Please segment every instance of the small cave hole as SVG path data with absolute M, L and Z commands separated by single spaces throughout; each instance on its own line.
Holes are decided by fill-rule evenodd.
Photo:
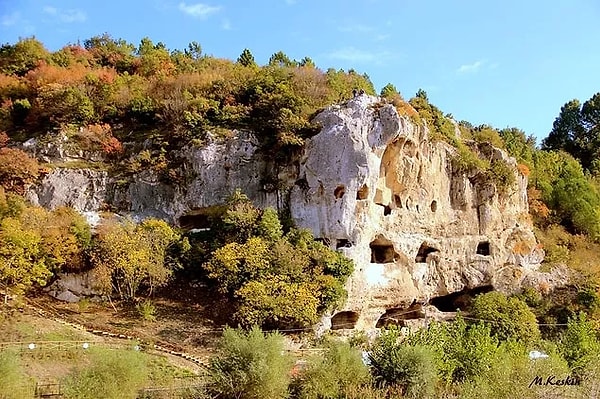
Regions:
M 431 254 L 432 253 L 439 252 L 439 250 L 429 245 L 425 242 L 423 242 L 420 247 L 416 256 L 415 261 L 417 263 L 422 263 L 426 262 L 427 256 Z
M 435 213 L 437 210 L 437 201 L 435 200 L 434 199 L 431 203 L 430 207 L 431 211 Z
M 331 239 L 326 237 L 325 238 L 321 237 L 317 238 L 315 238 L 315 241 L 319 242 L 328 247 L 330 247 L 331 243 Z
M 485 286 L 482 286 L 471 289 L 466 288 L 460 291 L 445 295 L 432 298 L 429 303 L 435 307 L 440 311 L 445 312 L 454 312 L 458 309 L 462 311 L 468 310 L 470 308 L 473 298 L 478 295 L 493 291 L 493 287 L 489 285 Z
M 380 203 L 375 203 L 378 205 L 384 208 L 384 216 L 390 215 L 392 210 L 392 209 L 389 205 L 385 205 Z
M 399 195 L 395 194 L 394 197 L 394 201 L 397 208 L 403 208 L 402 201 Z
M 352 247 L 352 243 L 347 239 L 338 239 L 336 245 L 336 249 L 344 248 L 348 248 Z
M 419 206 L 417 203 L 416 207 L 416 211 L 419 212 L 420 211 Z
M 380 328 L 392 325 L 404 326 L 403 320 L 420 319 L 425 318 L 425 313 L 421 304 L 414 304 L 410 306 L 403 308 L 402 307 L 396 308 L 387 309 L 385 313 L 379 318 L 376 324 L 376 328 Z
M 379 235 L 375 240 L 370 243 L 371 253 L 371 263 L 377 263 L 381 264 L 390 263 L 394 262 L 399 259 L 399 255 L 394 249 L 392 242 L 381 235 Z
M 344 185 L 340 185 L 336 187 L 334 191 L 334 195 L 336 199 L 339 199 L 343 197 L 345 193 L 345 187 Z
M 357 195 L 356 199 L 359 200 L 366 200 L 368 197 L 369 193 L 369 189 L 367 185 L 366 184 L 362 184 L 364 185 L 357 191 Z
M 334 315 L 331 320 L 331 330 L 348 329 L 353 329 L 358 321 L 359 316 L 359 312 L 349 311 L 343 311 Z
M 486 241 L 482 241 L 477 245 L 476 254 L 481 255 L 488 256 L 491 254 L 490 249 L 490 243 Z

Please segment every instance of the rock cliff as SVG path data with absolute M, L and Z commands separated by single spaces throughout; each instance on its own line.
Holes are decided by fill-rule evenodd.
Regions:
M 221 203 L 235 188 L 240 188 L 259 206 L 288 207 L 297 226 L 308 228 L 325 243 L 343 252 L 355 261 L 355 271 L 348 283 L 349 297 L 344 309 L 324 319 L 324 326 L 368 329 L 394 318 L 422 318 L 421 304 L 432 303 L 442 310 L 452 310 L 460 294 L 493 288 L 511 291 L 533 275 L 543 258 L 543 253 L 537 246 L 527 215 L 526 178 L 517 172 L 515 160 L 490 145 L 477 146 L 482 157 L 504 161 L 512 166 L 516 181 L 502 193 L 483 174 L 458 172 L 452 165 L 457 150 L 445 142 L 428 140 L 428 130 L 399 115 L 392 105 L 381 103 L 378 98 L 364 95 L 324 110 L 315 119 L 322 127 L 319 134 L 308 140 L 300 159 L 286 167 L 276 169 L 270 156 L 261 151 L 259 144 L 251 133 L 239 132 L 227 140 L 211 139 L 201 148 L 188 147 L 181 150 L 183 183 L 176 185 L 162 182 L 152 173 L 142 172 L 126 183 L 116 181 L 105 172 L 82 169 L 55 169 L 29 190 L 29 199 L 46 207 L 69 205 L 91 216 L 105 206 L 139 217 L 156 216 L 190 228 L 203 227 L 203 209 Z

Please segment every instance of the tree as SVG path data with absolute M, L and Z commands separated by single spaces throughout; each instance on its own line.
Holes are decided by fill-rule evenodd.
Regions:
M 5 287 L 5 301 L 8 294 L 7 290 L 10 289 L 17 293 L 21 293 L 35 284 L 45 285 L 47 278 L 51 277 L 51 272 L 47 268 L 41 255 L 41 238 L 39 234 L 25 226 L 17 219 L 8 217 L 0 221 L 0 283 Z
M 305 57 L 297 64 L 302 67 L 312 68 L 316 68 L 316 65 L 313 60 L 309 57 Z
M 252 67 L 256 66 L 256 63 L 254 58 L 250 50 L 246 48 L 245 48 L 240 55 L 237 60 L 237 63 L 241 64 L 243 66 L 248 67 Z
M 41 61 L 45 61 L 49 58 L 49 54 L 41 42 L 33 37 L 30 38 L 20 39 L 15 45 L 5 44 L 0 48 L 0 72 L 7 74 L 14 74 L 19 76 L 23 76 L 29 71 L 35 68 Z
M 277 333 L 265 335 L 259 328 L 253 328 L 247 332 L 226 328 L 220 341 L 217 354 L 211 358 L 209 369 L 212 382 L 212 389 L 221 397 L 228 399 L 255 399 L 270 398 L 274 399 L 287 397 L 292 359 L 285 353 L 283 345 L 283 336 Z
M 39 166 L 37 160 L 31 157 L 21 150 L 5 147 L 0 149 L 0 185 L 7 191 L 21 194 L 24 193 L 25 187 L 33 182 L 39 176 Z
M 268 62 L 269 67 L 270 66 L 281 67 L 291 67 L 296 66 L 296 62 L 291 60 L 284 52 L 280 51 L 278 51 L 271 56 Z
M 386 98 L 392 98 L 396 96 L 400 96 L 398 91 L 394 85 L 390 83 L 388 83 L 381 89 L 380 96 Z
M 155 287 L 159 287 L 167 283 L 172 274 L 172 266 L 166 250 L 180 238 L 164 221 L 149 219 L 137 225 L 131 219 L 121 223 L 109 222 L 100 226 L 91 257 L 92 262 L 100 287 L 108 294 L 115 291 L 120 297 L 133 300 L 142 287 L 147 288 L 150 295 Z
M 202 49 L 201 45 L 197 42 L 195 41 L 191 41 L 193 42 L 189 43 L 187 49 L 184 51 L 185 55 L 195 61 L 200 59 L 202 55 Z
M 490 323 L 491 333 L 501 341 L 511 339 L 529 344 L 537 342 L 540 338 L 540 333 L 535 315 L 527 305 L 527 304 L 516 297 L 509 297 L 499 292 L 492 292 L 475 297 L 473 304 L 473 315 Z

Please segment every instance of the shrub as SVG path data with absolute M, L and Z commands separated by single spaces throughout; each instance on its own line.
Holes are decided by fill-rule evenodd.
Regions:
M 153 322 L 156 321 L 156 308 L 154 304 L 150 300 L 146 300 L 136 305 L 136 309 L 143 321 Z
M 66 398 L 89 399 L 103 398 L 110 399 L 116 399 L 137 398 L 137 392 L 147 381 L 148 374 L 145 360 L 142 354 L 132 351 L 97 349 L 89 349 L 90 365 L 74 372 L 64 380 L 64 394 Z
M 435 354 L 427 346 L 417 345 L 408 346 L 399 342 L 399 330 L 390 330 L 382 334 L 375 343 L 369 355 L 371 366 L 371 371 L 375 379 L 376 384 L 381 387 L 392 386 L 399 387 L 407 397 L 424 398 L 432 395 L 437 377 Z
M 283 353 L 283 336 L 277 333 L 264 335 L 262 331 L 256 327 L 247 332 L 227 328 L 223 333 L 218 352 L 212 359 L 209 367 L 212 383 L 212 388 L 220 397 L 240 399 L 285 398 L 287 394 L 292 363 L 291 358 Z
M 594 328 L 591 322 L 586 319 L 586 314 L 582 312 L 577 316 L 569 320 L 567 329 L 562 335 L 560 341 L 560 350 L 562 354 L 567 361 L 572 370 L 576 372 L 581 372 L 600 351 L 600 342 L 598 338 L 597 332 Z
M 521 341 L 527 344 L 536 342 L 540 337 L 540 333 L 536 318 L 534 314 L 525 302 L 515 297 L 510 297 L 498 292 L 492 292 L 475 297 L 473 304 L 473 315 L 478 318 L 489 321 L 492 334 L 500 340 L 505 340 L 512 339 Z
M 328 349 L 323 358 L 315 359 L 303 376 L 301 383 L 300 393 L 299 397 L 303 399 L 334 399 L 339 397 L 340 393 L 349 390 L 354 390 L 361 386 L 366 384 L 369 380 L 369 371 L 363 362 L 361 352 L 353 348 L 348 343 L 335 342 L 331 342 Z

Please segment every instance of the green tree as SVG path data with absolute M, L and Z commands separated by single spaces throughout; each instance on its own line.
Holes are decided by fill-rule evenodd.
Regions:
M 282 67 L 291 67 L 296 66 L 296 62 L 291 60 L 284 52 L 280 51 L 279 51 L 275 53 L 269 58 L 268 66 Z
M 600 341 L 598 338 L 598 333 L 595 329 L 591 321 L 587 320 L 586 314 L 582 312 L 577 316 L 570 319 L 566 330 L 562 335 L 560 339 L 560 350 L 565 359 L 573 371 L 579 372 L 583 371 L 587 365 L 600 351 Z
M 256 66 L 256 63 L 254 57 L 249 49 L 245 48 L 240 55 L 237 60 L 238 61 L 236 62 L 245 67 L 252 67 Z
M 302 67 L 312 68 L 316 68 L 316 65 L 313 60 L 309 57 L 305 57 L 297 64 Z
M 0 47 L 0 72 L 7 74 L 14 74 L 19 76 L 23 76 L 29 71 L 33 69 L 40 63 L 49 59 L 49 54 L 41 42 L 33 37 L 21 39 L 14 45 L 9 44 L 5 44 Z
M 258 328 L 254 328 L 247 332 L 226 328 L 220 341 L 217 354 L 212 357 L 209 368 L 213 389 L 217 394 L 226 399 L 257 399 L 270 398 L 274 399 L 287 397 L 292 359 L 284 352 L 283 337 L 279 334 L 264 334 Z
M 472 311 L 474 316 L 489 322 L 492 334 L 501 341 L 511 339 L 529 344 L 537 342 L 540 338 L 540 333 L 535 315 L 527 305 L 526 303 L 516 297 L 509 297 L 499 292 L 491 292 L 477 296 L 473 302 L 473 307 Z
M 381 89 L 380 96 L 384 98 L 393 98 L 400 95 L 398 91 L 394 85 L 390 83 L 388 83 Z
M 193 42 L 189 43 L 187 48 L 184 52 L 186 56 L 187 56 L 193 60 L 199 60 L 202 56 L 202 49 L 201 45 L 197 42 L 195 41 L 191 41 Z

